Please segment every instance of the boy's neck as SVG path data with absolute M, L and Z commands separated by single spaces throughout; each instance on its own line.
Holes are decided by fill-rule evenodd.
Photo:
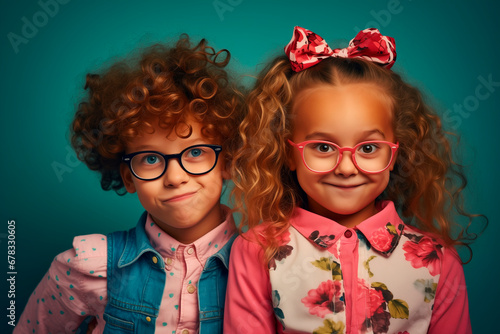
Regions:
M 156 225 L 162 229 L 166 233 L 170 236 L 178 241 L 183 244 L 190 244 L 194 242 L 202 237 L 211 231 L 222 223 L 226 220 L 226 216 L 222 205 L 219 203 L 204 217 L 202 221 L 197 224 L 193 226 L 182 228 L 178 228 L 174 227 L 162 222 L 157 219 L 152 215 L 151 216 Z

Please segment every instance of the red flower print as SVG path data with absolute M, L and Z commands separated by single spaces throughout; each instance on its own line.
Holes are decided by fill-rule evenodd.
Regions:
M 369 317 L 371 318 L 374 314 L 380 307 L 385 301 L 382 291 L 377 290 L 369 287 L 363 279 L 358 279 L 358 303 L 364 303 L 369 300 Z
M 302 298 L 301 302 L 309 309 L 310 314 L 323 318 L 328 314 L 333 312 L 337 313 L 344 310 L 344 303 L 340 300 L 341 294 L 341 285 L 340 281 L 330 281 L 321 282 L 317 289 L 310 290 L 307 297 Z
M 426 267 L 429 271 L 432 276 L 440 274 L 441 267 L 442 251 L 442 246 L 428 237 L 422 237 L 417 243 L 412 241 L 408 241 L 403 245 L 403 249 L 405 252 L 405 257 L 407 261 L 410 261 L 412 266 L 416 268 Z
M 265 245 L 267 245 L 266 241 L 270 239 L 271 237 L 276 240 L 279 246 L 283 246 L 288 244 L 291 241 L 290 236 L 290 232 L 286 231 L 276 236 L 275 232 L 272 228 L 271 224 L 262 224 L 255 227 L 250 231 L 254 232 L 249 237 L 256 241 L 260 242 Z
M 276 236 L 271 224 L 260 224 L 252 229 L 249 235 L 250 240 L 258 242 L 264 245 L 268 245 L 268 240 L 273 239 L 277 241 L 278 247 L 277 251 L 273 258 L 269 261 L 268 266 L 269 269 L 276 269 L 276 261 L 280 261 L 284 259 L 291 254 L 293 250 L 293 246 L 288 245 L 291 240 L 289 230 Z
M 392 246 L 392 241 L 394 237 L 394 235 L 389 232 L 386 227 L 382 227 L 375 231 L 372 235 L 371 242 L 372 246 L 379 250 L 383 252 L 386 252 L 390 250 Z
M 378 290 L 372 289 L 369 290 L 370 306 L 370 318 L 377 311 L 383 302 L 385 302 L 382 292 Z
M 270 261 L 268 267 L 271 269 L 276 269 L 277 265 L 276 266 L 276 261 L 280 261 L 284 259 L 291 254 L 293 250 L 293 246 L 287 244 L 290 242 L 290 233 L 291 232 L 287 231 L 281 235 L 277 237 L 278 244 L 280 245 L 276 253 L 272 259 Z
M 282 246 L 286 245 L 291 241 L 290 236 L 290 232 L 288 231 L 286 231 L 280 235 L 275 239 L 277 239 L 280 246 Z

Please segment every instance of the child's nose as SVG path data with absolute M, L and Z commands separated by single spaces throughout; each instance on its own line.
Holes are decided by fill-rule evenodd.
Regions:
M 181 166 L 177 159 L 171 159 L 167 164 L 167 168 L 163 177 L 165 186 L 170 187 L 176 187 L 188 181 L 189 179 L 189 175 Z
M 355 175 L 359 172 L 356 166 L 353 161 L 352 153 L 350 152 L 344 152 L 340 158 L 339 164 L 337 166 L 333 172 L 337 175 L 341 175 L 345 177 L 352 176 L 350 175 Z

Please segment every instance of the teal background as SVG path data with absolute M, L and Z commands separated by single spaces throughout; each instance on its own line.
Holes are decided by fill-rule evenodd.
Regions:
M 468 209 L 488 215 L 490 222 L 488 229 L 473 245 L 474 256 L 472 262 L 464 267 L 468 288 L 472 323 L 475 334 L 497 332 L 495 304 L 500 298 L 498 283 L 500 271 L 492 252 L 499 229 L 498 197 L 494 192 L 498 185 L 499 158 L 496 151 L 500 120 L 499 19 L 499 5 L 493 1 L 429 1 L 419 0 L 346 2 L 342 1 L 187 0 L 183 1 L 154 0 L 142 1 L 67 1 L 45 17 L 38 1 L 2 1 L 0 39 L 0 172 L 0 241 L 1 263 L 0 310 L 5 310 L 8 305 L 6 279 L 7 221 L 16 220 L 16 312 L 19 317 L 30 294 L 49 266 L 54 256 L 70 247 L 74 235 L 106 232 L 133 227 L 143 209 L 134 195 L 121 196 L 101 190 L 97 176 L 76 160 L 68 141 L 68 128 L 84 83 L 85 74 L 138 47 L 159 41 L 174 40 L 185 31 L 195 40 L 205 36 L 216 48 L 226 48 L 231 51 L 237 72 L 254 75 L 270 57 L 279 53 L 291 37 L 293 26 L 299 25 L 316 32 L 334 45 L 338 41 L 343 47 L 362 28 L 373 26 L 396 39 L 398 59 L 394 68 L 422 90 L 440 112 L 447 115 L 443 120 L 444 126 L 461 136 L 460 152 L 469 180 L 466 201 Z M 24 24 L 35 21 L 40 26 L 16 51 L 9 40 L 9 32 L 22 36 Z M 11 330 L 2 311 L 0 317 L 2 333 Z M 480 78 L 496 82 L 489 91 L 483 87 Z M 66 172 L 58 178 L 53 165 L 66 166 Z M 461 115 L 453 111 L 456 104 L 468 106 Z

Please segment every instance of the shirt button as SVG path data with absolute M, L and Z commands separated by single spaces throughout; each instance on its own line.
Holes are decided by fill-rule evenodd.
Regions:
M 347 238 L 351 238 L 352 236 L 352 231 L 350 230 L 346 230 L 344 234 L 345 237 Z
M 173 261 L 171 258 L 167 258 L 167 260 L 166 261 L 168 265 L 171 265 Z
M 192 284 L 188 285 L 187 290 L 188 293 L 193 294 L 195 292 L 196 288 L 192 285 L 190 285 Z
M 152 259 L 153 263 L 156 264 L 158 263 L 158 258 L 155 256 L 153 256 Z
M 185 329 L 183 330 L 182 330 L 181 334 L 189 334 L 189 330 Z
M 187 253 L 188 255 L 192 255 L 194 253 L 194 249 L 192 247 L 187 249 Z
M 148 316 L 147 315 L 146 320 L 147 322 L 151 322 L 151 318 Z

